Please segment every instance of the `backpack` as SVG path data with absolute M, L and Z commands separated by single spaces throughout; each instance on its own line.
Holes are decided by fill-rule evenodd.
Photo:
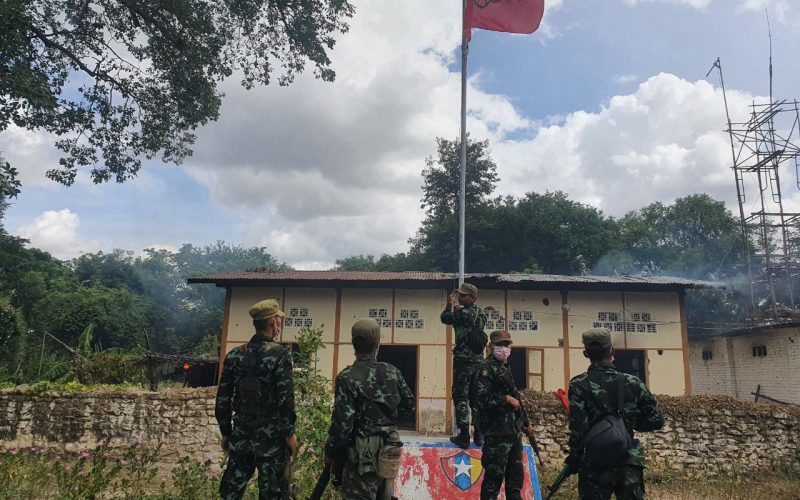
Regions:
M 617 407 L 615 412 L 606 416 L 594 423 L 585 436 L 583 441 L 584 455 L 590 467 L 609 467 L 619 465 L 633 446 L 633 440 L 625 425 L 623 416 L 624 392 L 624 375 L 620 373 L 617 378 Z
M 469 332 L 464 343 L 465 343 L 470 350 L 475 354 L 483 354 L 489 339 L 487 335 L 478 323 L 477 320 L 482 310 L 477 308 L 476 314 Z
M 271 400 L 270 388 L 261 381 L 261 364 L 270 349 L 278 346 L 273 342 L 268 342 L 259 347 L 247 343 L 238 348 L 243 352 L 242 368 L 244 373 L 236 387 L 232 407 L 238 413 L 262 416 L 274 413 Z

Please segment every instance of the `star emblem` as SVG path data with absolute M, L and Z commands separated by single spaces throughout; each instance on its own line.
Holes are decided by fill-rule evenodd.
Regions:
M 459 475 L 466 475 L 467 477 L 471 477 L 471 472 L 472 466 L 466 457 L 459 457 L 460 459 L 456 459 L 454 463 L 455 467 L 455 475 L 456 479 Z

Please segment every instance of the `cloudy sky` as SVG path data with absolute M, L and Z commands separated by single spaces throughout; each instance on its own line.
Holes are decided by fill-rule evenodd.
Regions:
M 0 152 L 20 170 L 24 189 L 6 215 L 5 228 L 63 259 L 88 251 L 179 247 L 182 243 L 205 244 L 220 240 L 243 245 L 264 245 L 280 259 L 302 269 L 324 269 L 344 255 L 405 251 L 422 217 L 419 203 L 425 157 L 435 152 L 435 137 L 456 138 L 459 130 L 459 0 L 352 0 L 357 8 L 350 32 L 341 37 L 332 55 L 338 79 L 330 85 L 307 75 L 288 88 L 272 86 L 246 91 L 230 80 L 219 121 L 200 130 L 194 156 L 181 167 L 149 162 L 134 182 L 93 186 L 84 178 L 68 189 L 44 178 L 44 172 L 56 165 L 58 156 L 49 137 L 12 128 L 0 134 Z M 546 0 L 545 21 L 538 32 L 528 37 L 475 30 L 470 50 L 467 130 L 476 138 L 488 138 L 500 173 L 499 194 L 521 195 L 530 191 L 561 190 L 616 217 L 658 199 L 665 202 L 698 191 L 736 203 L 718 74 L 704 76 L 717 56 L 721 58 L 732 113 L 742 116 L 751 100 L 768 94 L 766 7 L 772 23 L 775 97 L 800 97 L 800 2 L 796 0 Z M 800 205 L 800 197 L 790 178 L 788 196 Z

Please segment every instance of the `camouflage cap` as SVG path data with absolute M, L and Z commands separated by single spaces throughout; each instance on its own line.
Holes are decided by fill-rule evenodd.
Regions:
M 457 291 L 456 293 L 463 295 L 471 295 L 477 298 L 478 290 L 479 289 L 475 286 L 467 283 L 463 283 Z
M 353 340 L 360 337 L 361 338 L 368 342 L 377 342 L 380 338 L 380 326 L 375 319 L 369 318 L 367 319 L 359 319 L 352 327 L 351 332 L 351 336 Z
M 610 332 L 608 329 L 600 328 L 592 328 L 582 333 L 582 341 L 585 347 L 607 348 L 612 346 L 612 342 Z
M 249 313 L 253 320 L 262 320 L 271 318 L 275 316 L 283 317 L 285 314 L 280 309 L 279 302 L 275 299 L 266 299 L 252 305 L 249 309 Z
M 504 330 L 497 330 L 490 333 L 490 342 L 493 344 L 500 342 L 508 341 L 513 343 L 511 336 L 509 332 Z

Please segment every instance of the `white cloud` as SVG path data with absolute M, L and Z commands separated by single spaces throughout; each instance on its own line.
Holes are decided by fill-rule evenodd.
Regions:
M 246 91 L 229 81 L 220 120 L 200 131 L 195 156 L 187 162 L 187 172 L 211 188 L 215 200 L 232 210 L 259 211 L 245 227 L 244 240 L 266 245 L 280 257 L 294 263 L 333 262 L 333 257 L 364 251 L 376 253 L 401 250 L 420 220 L 421 175 L 425 157 L 435 152 L 435 137 L 456 138 L 459 132 L 460 78 L 458 67 L 450 68 L 460 40 L 459 5 L 448 2 L 374 0 L 368 3 L 360 2 L 349 33 L 340 39 L 333 54 L 336 82 L 328 85 L 303 74 L 291 87 L 273 86 Z M 509 133 L 534 127 L 506 97 L 481 91 L 481 74 L 470 78 L 468 131 L 475 137 L 500 141 Z
M 631 75 L 627 74 L 625 75 L 616 75 L 613 79 L 614 82 L 620 84 L 626 84 L 631 83 L 637 80 L 639 78 L 635 75 Z
M 43 132 L 34 132 L 10 124 L 8 128 L 0 133 L 0 153 L 19 173 L 18 179 L 22 182 L 23 188 L 32 187 L 41 187 L 51 189 L 56 189 L 58 185 L 44 176 L 48 170 L 58 167 L 59 151 L 55 148 L 54 144 L 57 139 L 54 135 Z
M 800 14 L 796 0 L 742 0 L 736 12 L 746 12 L 755 13 L 763 15 L 767 11 L 771 20 L 790 25 L 800 26 Z
M 714 0 L 622 0 L 627 4 L 633 6 L 638 4 L 651 3 L 669 3 L 683 5 L 691 7 L 697 9 L 706 9 Z
M 735 188 L 730 168 L 731 157 L 728 136 L 723 132 L 725 117 L 721 91 L 705 81 L 689 82 L 670 74 L 659 74 L 642 83 L 634 94 L 615 96 L 596 113 L 578 111 L 567 116 L 563 123 L 540 129 L 537 135 L 529 140 L 498 142 L 493 148 L 501 179 L 500 192 L 521 195 L 529 191 L 562 190 L 577 200 L 597 206 L 612 215 L 618 216 L 656 200 L 667 201 L 692 193 L 705 192 L 716 198 L 735 203 Z M 728 91 L 728 101 L 732 112 L 743 118 L 752 97 L 735 91 Z
M 41 249 L 60 259 L 67 259 L 75 257 L 98 246 L 95 242 L 79 242 L 77 231 L 80 224 L 78 215 L 67 209 L 57 211 L 46 210 L 32 222 L 19 228 L 16 232 L 20 237 L 30 240 L 31 246 Z

